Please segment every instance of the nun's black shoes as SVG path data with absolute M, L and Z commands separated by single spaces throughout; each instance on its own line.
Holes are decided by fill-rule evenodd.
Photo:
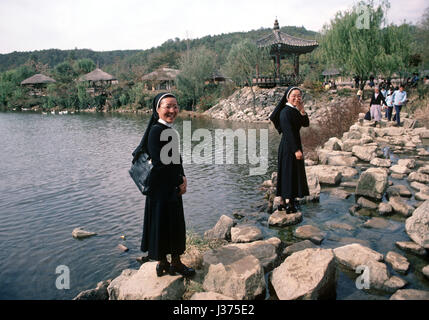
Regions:
M 166 262 L 162 262 L 164 263 L 158 263 L 156 266 L 156 273 L 158 277 L 161 277 L 164 273 L 165 272 L 169 272 L 170 267 L 170 263 Z
M 171 264 L 169 268 L 169 274 L 173 276 L 177 274 L 176 273 L 180 274 L 185 277 L 192 277 L 194 274 L 195 276 L 195 270 L 192 268 L 188 267 L 183 264 L 179 265 L 175 265 Z
M 284 204 L 280 204 L 277 208 L 278 211 L 285 211 L 285 207 L 286 208 Z
M 292 201 L 288 203 L 286 203 L 285 208 L 287 214 L 296 213 L 297 211 L 297 209 L 293 201 Z

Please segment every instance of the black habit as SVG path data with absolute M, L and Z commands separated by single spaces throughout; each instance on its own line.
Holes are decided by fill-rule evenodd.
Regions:
M 373 93 L 371 98 L 370 105 L 370 106 L 375 105 L 382 105 L 382 101 L 384 104 L 384 105 L 388 105 L 387 104 L 384 97 L 382 93 L 378 93 L 377 99 L 375 96 L 375 93 Z
M 143 137 L 138 147 L 133 151 L 133 164 L 142 153 L 148 153 L 152 161 L 153 167 L 148 179 L 149 189 L 149 193 L 146 197 L 143 228 L 143 234 L 141 244 L 141 250 L 148 253 L 148 257 L 153 260 L 163 260 L 167 254 L 175 254 L 180 255 L 185 251 L 186 243 L 186 231 L 182 198 L 179 194 L 179 187 L 183 182 L 184 172 L 181 157 L 180 164 L 164 164 L 161 160 L 161 151 L 163 147 L 171 141 L 171 135 L 168 141 L 161 141 L 161 133 L 170 127 L 159 122 L 159 117 L 157 110 L 163 98 L 176 96 L 170 93 L 160 93 L 153 99 L 153 112 L 147 128 Z M 177 148 L 176 152 L 179 152 L 179 145 Z
M 168 254 L 175 254 L 179 255 L 184 253 L 186 245 L 186 231 L 182 198 L 179 194 L 179 187 L 183 182 L 184 172 L 182 164 L 163 164 L 160 157 L 161 149 L 172 140 L 170 136 L 169 141 L 160 141 L 161 133 L 170 127 L 158 122 L 151 127 L 148 139 L 147 150 L 152 160 L 153 167 L 149 177 L 150 192 L 146 198 L 143 231 L 143 235 L 140 249 L 144 252 L 148 251 L 148 257 L 153 260 L 161 260 Z
M 309 119 L 307 115 L 303 115 L 295 108 L 287 104 L 286 104 L 281 111 L 279 115 L 279 130 L 282 134 L 282 136 L 278 151 L 278 167 L 277 190 L 276 195 L 280 196 L 284 199 L 291 199 L 300 198 L 309 195 L 309 191 L 307 181 L 305 170 L 304 159 L 300 160 L 296 159 L 295 153 L 299 150 L 303 151 L 301 142 L 300 133 L 301 127 L 309 127 Z

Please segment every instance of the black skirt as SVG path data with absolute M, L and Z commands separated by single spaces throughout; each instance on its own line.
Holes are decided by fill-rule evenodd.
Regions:
M 278 152 L 278 167 L 277 188 L 276 195 L 280 196 L 284 199 L 289 199 L 302 198 L 309 195 L 309 190 L 306 176 L 304 160 L 297 160 L 295 154 L 290 152 L 289 148 L 286 147 L 286 139 L 282 138 Z
M 172 196 L 176 199 L 169 199 L 162 194 L 155 193 L 146 197 L 143 230 L 143 235 L 141 245 L 141 250 L 148 253 L 149 259 L 160 261 L 168 254 L 175 254 L 180 255 L 184 253 L 186 246 L 186 231 L 182 198 L 182 196 Z

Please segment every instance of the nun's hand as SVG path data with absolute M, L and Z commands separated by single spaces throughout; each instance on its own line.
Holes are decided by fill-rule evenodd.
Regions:
M 183 182 L 179 187 L 179 195 L 182 195 L 186 193 L 187 191 L 187 180 L 185 176 L 183 176 Z
M 302 160 L 303 158 L 303 154 L 301 150 L 298 150 L 295 154 L 297 160 Z

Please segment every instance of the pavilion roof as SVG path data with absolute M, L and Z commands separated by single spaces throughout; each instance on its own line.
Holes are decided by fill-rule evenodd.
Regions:
M 274 47 L 275 50 L 280 50 L 281 53 L 308 53 L 314 50 L 320 44 L 315 40 L 309 40 L 296 37 L 290 35 L 281 31 L 280 30 L 277 19 L 276 20 L 272 33 L 256 41 L 259 47 Z
M 51 83 L 55 83 L 56 81 L 53 79 L 49 77 L 42 74 L 36 74 L 26 79 L 21 82 L 21 85 L 43 84 Z
M 98 68 L 96 68 L 96 69 L 89 73 L 85 75 L 80 78 L 80 81 L 106 81 L 117 80 L 115 77 L 105 72 Z
M 163 67 L 165 68 L 160 68 L 150 73 L 143 76 L 142 79 L 144 81 L 155 81 L 153 80 L 160 81 L 171 81 L 175 80 L 177 76 L 180 72 L 180 70 L 168 68 Z

